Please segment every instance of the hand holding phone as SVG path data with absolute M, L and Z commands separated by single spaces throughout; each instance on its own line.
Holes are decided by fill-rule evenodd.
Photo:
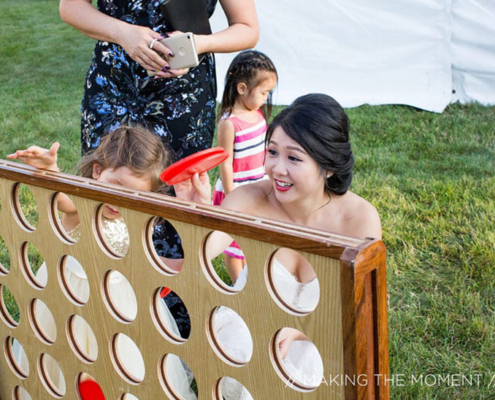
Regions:
M 167 60 L 171 69 L 183 69 L 195 67 L 199 64 L 199 61 L 194 41 L 194 36 L 191 32 L 181 33 L 175 34 L 161 40 L 160 43 L 167 47 L 174 56 L 163 55 Z M 148 75 L 152 76 L 157 74 L 156 72 L 148 71 Z

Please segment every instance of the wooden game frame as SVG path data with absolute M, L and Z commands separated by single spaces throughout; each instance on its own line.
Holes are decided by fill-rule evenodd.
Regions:
M 217 396 L 218 379 L 213 377 L 231 376 L 245 383 L 254 398 L 372 398 L 389 399 L 389 390 L 387 378 L 389 373 L 386 274 L 386 253 L 384 244 L 377 239 L 360 240 L 233 212 L 216 207 L 199 205 L 157 194 L 139 192 L 67 174 L 41 171 L 16 163 L 0 160 L 0 233 L 9 251 L 11 262 L 10 271 L 0 271 L 0 284 L 12 289 L 21 310 L 21 323 L 17 326 L 0 318 L 0 338 L 3 350 L 0 356 L 0 399 L 14 398 L 22 386 L 34 398 L 78 398 L 76 387 L 77 372 L 87 372 L 97 379 L 108 398 L 125 398 L 124 393 L 131 393 L 142 399 L 164 398 L 168 395 L 156 373 L 156 346 L 168 353 L 167 346 L 180 349 L 175 354 L 198 355 L 189 359 L 198 380 L 199 397 L 205 399 Z M 177 286 L 188 304 L 208 303 L 205 307 L 220 303 L 242 310 L 251 326 L 256 326 L 253 336 L 260 348 L 251 361 L 255 366 L 232 367 L 215 356 L 205 334 L 197 334 L 190 344 L 171 345 L 165 338 L 152 332 L 155 328 L 151 318 L 141 318 L 139 323 L 126 324 L 111 318 L 97 300 L 83 307 L 69 303 L 54 277 L 43 290 L 27 283 L 21 272 L 23 244 L 30 240 L 39 246 L 54 275 L 60 260 L 60 254 L 75 254 L 79 260 L 87 260 L 89 278 L 99 271 L 90 260 L 100 260 L 99 264 L 114 265 L 131 274 L 131 265 L 154 262 L 145 241 L 145 227 L 154 215 L 172 222 L 182 236 L 186 260 L 195 260 L 185 265 L 182 274 L 187 274 L 187 282 Z M 272 315 L 264 315 L 263 305 L 271 301 L 263 289 L 257 297 L 225 294 L 210 288 L 211 284 L 201 271 L 202 245 L 209 232 L 219 229 L 233 236 L 237 241 L 246 243 L 246 259 L 261 270 L 275 249 L 285 247 L 298 251 L 313 264 L 320 280 L 323 294 L 333 293 L 331 301 L 321 297 L 319 307 L 332 318 L 331 323 L 322 324 L 321 313 L 302 317 L 279 312 L 274 305 Z M 271 321 L 304 329 L 322 352 L 326 372 L 329 368 L 332 374 L 323 376 L 327 381 L 314 391 L 298 391 L 283 382 L 270 363 L 267 348 L 270 333 L 264 329 Z M 93 223 L 87 223 L 82 234 L 88 237 L 89 252 L 103 255 L 87 254 L 79 243 L 74 244 L 56 228 L 52 215 L 54 195 L 60 192 L 70 195 L 82 215 L 93 221 L 98 204 L 106 203 L 118 206 L 127 223 L 137 227 L 130 229 L 131 244 L 145 250 L 132 250 L 126 257 L 119 259 L 98 245 Z M 148 378 L 138 385 L 115 373 L 105 345 L 115 332 L 128 333 L 142 350 Z M 82 316 L 92 323 L 99 343 L 99 360 L 90 364 L 68 354 L 72 352 L 65 337 L 67 314 Z M 35 296 L 53 307 L 58 330 L 57 344 L 41 342 L 27 322 L 26 309 Z M 15 205 L 15 189 L 19 183 L 27 185 L 36 199 L 40 216 L 39 227 L 35 231 L 21 221 Z M 63 395 L 46 389 L 39 364 L 44 352 L 55 355 L 64 372 L 67 389 Z M 30 374 L 26 377 L 13 371 L 7 348 L 11 337 L 21 340 L 30 361 Z M 138 303 L 146 310 L 149 296 L 140 294 L 139 287 L 148 285 L 138 273 L 131 275 L 136 283 Z M 164 286 L 172 282 L 173 276 L 156 273 Z M 200 250 L 187 246 L 188 241 L 200 245 Z M 264 277 L 260 271 L 258 284 L 263 285 Z M 155 339 L 152 347 L 148 342 L 153 338 L 161 338 L 163 343 Z M 249 308 L 246 299 L 252 299 L 253 305 Z M 201 328 L 203 315 L 196 324 Z M 95 283 L 92 293 L 99 291 Z

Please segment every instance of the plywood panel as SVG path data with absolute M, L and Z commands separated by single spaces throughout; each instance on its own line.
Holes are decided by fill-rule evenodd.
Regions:
M 324 234 L 297 227 L 226 213 L 211 207 L 197 207 L 177 201 L 168 202 L 156 195 L 149 196 L 122 191 L 108 184 L 85 189 L 90 184 L 83 179 L 54 174 L 43 175 L 4 161 L 0 181 L 0 235 L 4 240 L 11 257 L 10 272 L 6 275 L 0 274 L 0 284 L 8 286 L 18 302 L 21 316 L 19 325 L 14 328 L 0 320 L 0 339 L 4 345 L 8 337 L 15 337 L 25 348 L 31 370 L 27 379 L 21 379 L 13 373 L 4 355 L 0 356 L 0 398 L 10 398 L 15 386 L 22 386 L 35 398 L 51 398 L 37 373 L 40 354 L 47 353 L 60 363 L 67 387 L 65 398 L 76 398 L 76 378 L 82 372 L 86 372 L 98 380 L 108 400 L 119 398 L 125 393 L 131 393 L 141 399 L 166 398 L 157 370 L 164 355 L 171 353 L 178 355 L 189 365 L 196 377 L 200 399 L 212 398 L 213 385 L 223 376 L 230 376 L 245 385 L 254 398 L 342 398 L 345 394 L 344 386 L 323 384 L 314 391 L 305 394 L 288 387 L 276 373 L 269 352 L 270 340 L 281 327 L 293 327 L 305 333 L 317 347 L 324 362 L 324 376 L 327 381 L 344 373 L 343 315 L 340 254 L 348 247 L 360 249 L 372 242 Z M 283 245 L 298 250 L 314 267 L 320 283 L 320 302 L 315 311 L 305 316 L 291 315 L 278 306 L 267 289 L 266 264 L 272 254 Z M 212 285 L 204 272 L 203 243 L 206 236 L 219 227 L 230 233 L 243 248 L 249 268 L 247 286 L 238 294 L 225 294 Z M 221 305 L 233 309 L 244 319 L 253 337 L 254 349 L 250 363 L 241 367 L 234 367 L 221 360 L 213 350 L 207 335 L 207 319 L 213 309 Z M 186 260 L 181 272 L 174 276 L 160 273 L 147 253 L 145 241 L 147 223 L 156 215 L 165 216 L 181 235 Z M 191 321 L 191 335 L 184 344 L 172 343 L 159 332 L 151 316 L 152 295 L 159 287 L 168 286 L 181 297 L 187 307 Z M 99 243 L 95 220 L 96 210 L 103 201 L 118 206 L 129 230 L 130 246 L 126 255 L 119 259 L 108 254 Z M 118 321 L 109 312 L 103 296 L 103 278 L 109 270 L 120 271 L 133 287 L 138 306 L 137 318 L 129 324 Z M 122 332 L 134 341 L 142 353 L 146 371 L 144 381 L 137 385 L 128 382 L 117 372 L 110 353 L 112 338 Z M 81 237 L 77 243 L 70 244 L 62 240 L 49 216 L 52 198 L 60 189 L 69 194 L 77 207 L 81 220 Z M 76 258 L 84 268 L 89 280 L 90 296 L 87 304 L 80 306 L 69 300 L 60 285 L 60 262 L 67 254 Z M 98 344 L 98 359 L 93 363 L 84 362 L 75 355 L 67 336 L 67 321 L 73 315 L 80 315 L 93 328 Z M 30 233 L 19 224 L 11 207 L 12 185 L 21 180 L 28 183 L 38 205 L 39 221 L 36 231 Z M 19 253 L 24 242 L 30 242 L 39 249 L 47 264 L 48 282 L 44 289 L 37 289 L 25 279 Z M 44 343 L 35 335 L 28 317 L 30 302 L 35 298 L 45 302 L 56 320 L 57 338 L 53 344 Z

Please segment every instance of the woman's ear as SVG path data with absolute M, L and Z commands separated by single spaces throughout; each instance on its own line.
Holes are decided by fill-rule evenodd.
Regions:
M 332 171 L 325 171 L 325 179 L 329 179 L 332 175 L 333 177 L 334 172 Z
M 247 88 L 247 85 L 243 82 L 237 84 L 237 90 L 238 94 L 242 95 L 246 92 Z
M 102 167 L 99 164 L 95 163 L 93 165 L 92 175 L 93 179 L 97 180 L 100 176 L 102 171 Z

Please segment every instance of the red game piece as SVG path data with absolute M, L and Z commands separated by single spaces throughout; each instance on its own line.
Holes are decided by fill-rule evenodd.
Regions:
M 165 297 L 173 291 L 169 288 L 165 287 L 164 286 L 160 293 L 160 297 L 163 298 Z
M 183 159 L 171 165 L 162 172 L 159 178 L 171 186 L 189 179 L 196 173 L 200 174 L 213 168 L 223 162 L 228 158 L 228 154 L 222 147 L 217 147 L 209 149 L 198 152 Z
M 93 380 L 85 380 L 87 381 L 80 382 L 78 386 L 79 394 L 83 400 L 105 400 L 105 397 L 101 388 L 97 382 Z

